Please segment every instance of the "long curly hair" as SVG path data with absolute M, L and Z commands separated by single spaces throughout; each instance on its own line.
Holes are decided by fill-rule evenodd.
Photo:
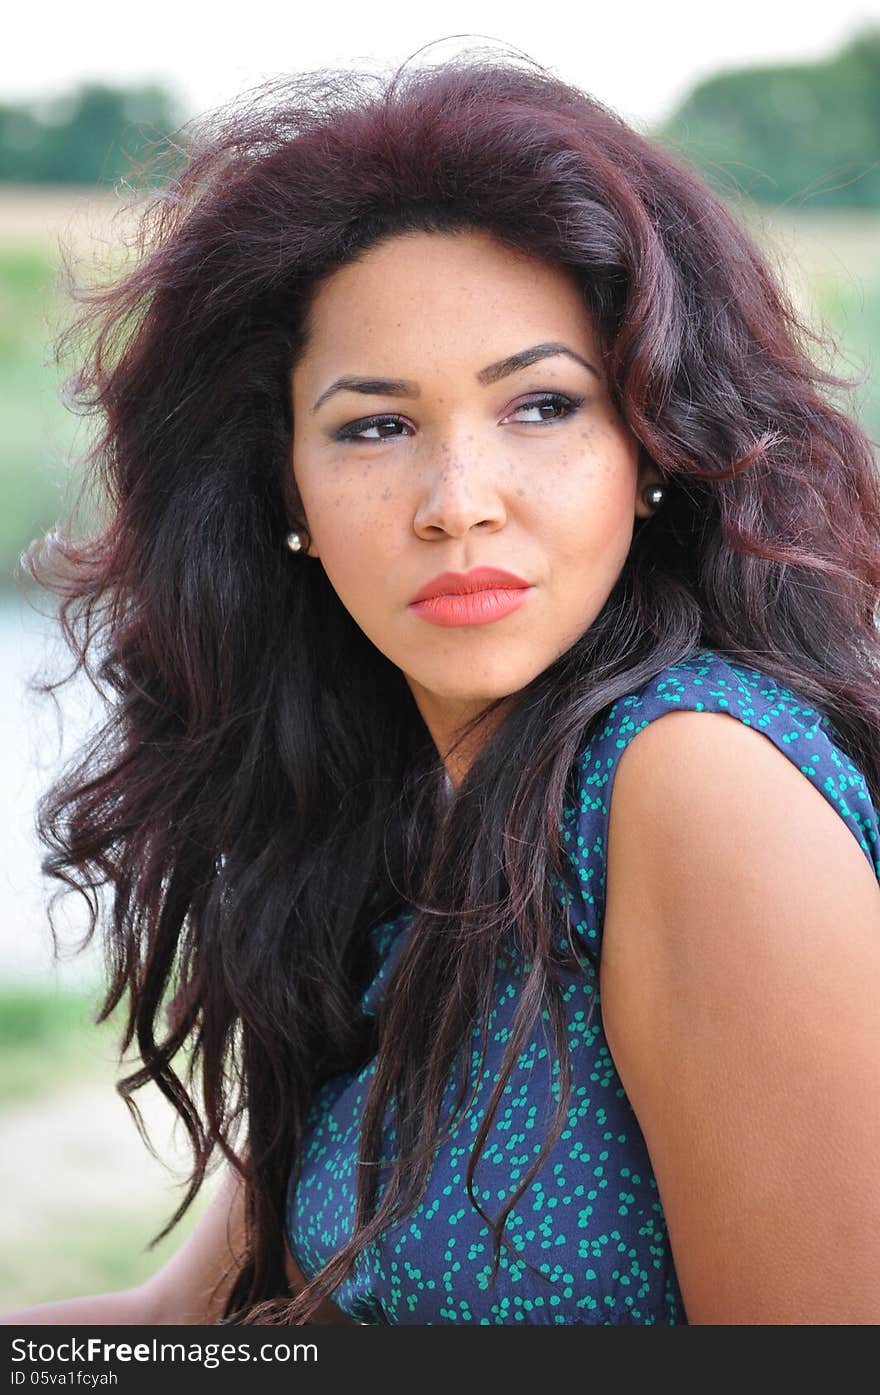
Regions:
M 445 1088 L 476 1023 L 487 1019 L 496 957 L 512 947 L 529 965 L 501 1076 L 473 1144 L 466 1184 L 474 1207 L 473 1172 L 511 1068 L 540 1012 L 547 1012 L 560 1066 L 559 1105 L 542 1152 L 492 1224 L 496 1270 L 507 1216 L 561 1132 L 571 1085 L 561 991 L 557 879 L 568 877 L 558 823 L 575 759 L 612 704 L 702 645 L 772 675 L 825 713 L 880 804 L 877 600 L 880 575 L 880 494 L 871 442 L 834 398 L 846 382 L 817 365 L 822 342 L 801 322 L 753 241 L 686 163 L 529 59 L 473 49 L 441 64 L 384 74 L 332 70 L 287 78 L 181 133 L 182 164 L 147 196 L 131 261 L 111 279 L 78 290 L 79 310 L 62 344 L 78 352 L 70 399 L 98 423 L 83 469 L 104 505 L 101 521 L 79 531 L 68 521 L 31 545 L 22 566 L 58 599 L 58 619 L 73 656 L 103 695 L 106 719 L 39 802 L 44 873 L 83 896 L 104 937 L 109 984 L 98 1020 L 125 1004 L 124 1052 L 134 1044 L 141 1064 L 117 1085 L 143 1132 L 134 1093 L 152 1080 L 179 1111 L 193 1148 L 193 1172 L 164 1236 L 187 1210 L 211 1167 L 226 1158 L 245 1180 L 246 1252 L 221 1320 L 304 1323 L 350 1270 L 358 1253 L 422 1199 L 436 1141 L 466 1106 L 464 1083 L 449 1119 L 440 1117 Z M 309 304 L 321 279 L 397 231 L 478 229 L 576 275 L 592 318 L 613 404 L 667 484 L 667 503 L 652 519 L 638 520 L 624 568 L 596 621 L 491 724 L 461 786 L 446 800 L 443 767 L 403 675 L 359 630 L 318 565 L 297 566 L 282 543 L 302 514 L 291 469 L 290 374 L 307 340 Z M 306 1113 L 321 1082 L 376 1058 L 360 1138 L 355 1227 L 349 1241 L 291 1301 L 284 1275 L 285 1194 L 302 1154 Z M 374 968 L 369 929 L 411 907 L 414 927 L 376 1019 L 358 1005 Z M 387 1109 L 395 1109 L 397 1152 L 381 1197 L 376 1178 Z M 498 698 L 461 735 L 467 740 L 503 701 Z

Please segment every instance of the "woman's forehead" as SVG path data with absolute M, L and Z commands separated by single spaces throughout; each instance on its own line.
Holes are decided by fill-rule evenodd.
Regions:
M 316 292 L 309 309 L 307 340 L 299 362 L 314 373 L 330 371 L 396 370 L 403 366 L 377 360 L 387 355 L 424 360 L 454 358 L 477 369 L 542 341 L 564 340 L 577 352 L 588 353 L 593 349 L 592 326 L 581 288 L 571 272 L 509 248 L 484 232 L 408 233 L 389 238 L 327 277 Z

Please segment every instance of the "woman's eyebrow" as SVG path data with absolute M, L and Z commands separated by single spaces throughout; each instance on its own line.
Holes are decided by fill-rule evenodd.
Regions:
M 562 343 L 551 342 L 537 345 L 513 354 L 479 371 L 476 376 L 478 382 L 483 385 L 489 385 L 518 370 L 542 359 L 562 354 L 571 358 L 599 378 L 598 370 L 578 353 Z M 312 414 L 334 393 L 345 390 L 371 395 L 383 395 L 416 398 L 421 395 L 419 385 L 409 380 L 350 375 L 346 375 L 336 380 L 320 394 L 311 409 Z
M 558 342 L 550 342 L 537 345 L 514 354 L 480 371 L 477 375 L 478 381 L 484 385 L 490 384 L 519 369 L 545 358 L 562 354 L 573 359 L 599 378 L 598 370 L 579 354 L 566 345 Z

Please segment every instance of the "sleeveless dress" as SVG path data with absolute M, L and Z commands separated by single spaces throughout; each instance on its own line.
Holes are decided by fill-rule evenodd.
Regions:
M 687 1322 L 657 1185 L 644 1139 L 613 1062 L 603 1030 L 597 968 L 604 912 L 606 843 L 613 777 L 623 750 L 645 725 L 671 710 L 723 712 L 765 734 L 825 797 L 851 830 L 880 880 L 880 828 L 864 777 L 836 742 L 829 720 L 775 680 L 702 648 L 653 677 L 641 690 L 616 701 L 576 762 L 577 802 L 564 806 L 561 828 L 572 870 L 572 887 L 553 882 L 584 952 L 581 970 L 562 976 L 573 1086 L 563 1134 L 507 1217 L 499 1268 L 492 1284 L 492 1230 L 471 1204 L 464 1181 L 471 1147 L 500 1071 L 521 980 L 520 966 L 499 954 L 486 1055 L 475 1101 L 434 1157 L 425 1196 L 412 1214 L 362 1251 L 332 1299 L 350 1317 L 365 1324 L 683 1324 Z M 286 1219 L 289 1245 L 303 1273 L 310 1278 L 351 1236 L 354 1216 L 359 1122 L 375 1063 L 324 1083 L 311 1104 L 300 1181 L 288 1189 Z M 559 1101 L 552 1088 L 559 1067 L 537 1022 L 532 1039 L 515 1064 L 475 1171 L 474 1193 L 493 1222 L 537 1155 Z M 363 1011 L 374 1013 L 404 945 L 413 914 L 409 911 L 371 930 L 380 965 L 362 1000 Z M 394 1158 L 393 1105 L 385 1122 L 382 1158 Z M 471 1080 L 475 1084 L 481 1044 L 475 1039 Z

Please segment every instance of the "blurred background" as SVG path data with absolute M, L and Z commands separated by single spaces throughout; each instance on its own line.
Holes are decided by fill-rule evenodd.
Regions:
M 519 0 L 446 3 L 442 28 L 412 6 L 360 7 L 343 0 L 326 19 L 304 19 L 257 0 L 242 8 L 215 4 L 209 12 L 156 0 L 142 13 L 88 0 L 62 15 L 37 7 L 18 16 L 0 58 L 0 633 L 3 740 L 0 865 L 0 1309 L 137 1283 L 178 1246 L 208 1197 L 155 1252 L 144 1247 L 179 1202 L 186 1155 L 163 1100 L 138 1094 L 159 1156 L 149 1155 L 116 1092 L 118 1022 L 93 1026 L 102 977 L 101 956 L 93 951 L 53 960 L 46 903 L 54 887 L 42 878 L 33 822 L 36 799 L 101 715 L 93 693 L 81 682 L 60 691 L 58 709 L 28 691 L 29 679 L 64 672 L 66 655 L 46 596 L 30 594 L 16 567 L 22 549 L 63 517 L 79 483 L 77 460 L 88 440 L 87 424 L 64 410 L 51 346 L 71 313 L 61 273 L 63 243 L 79 269 L 120 256 L 132 164 L 145 154 L 174 144 L 179 127 L 284 73 L 327 66 L 384 70 L 421 51 L 413 62 L 433 62 L 480 43 L 516 47 L 599 99 L 641 130 L 688 156 L 763 244 L 807 321 L 830 338 L 826 364 L 863 381 L 844 402 L 880 440 L 880 3 L 839 3 L 816 14 L 797 4 L 742 1 L 728 11 L 683 0 L 602 8 L 543 20 Z M 80 904 L 70 897 L 54 914 L 62 940 L 70 947 L 87 922 Z

